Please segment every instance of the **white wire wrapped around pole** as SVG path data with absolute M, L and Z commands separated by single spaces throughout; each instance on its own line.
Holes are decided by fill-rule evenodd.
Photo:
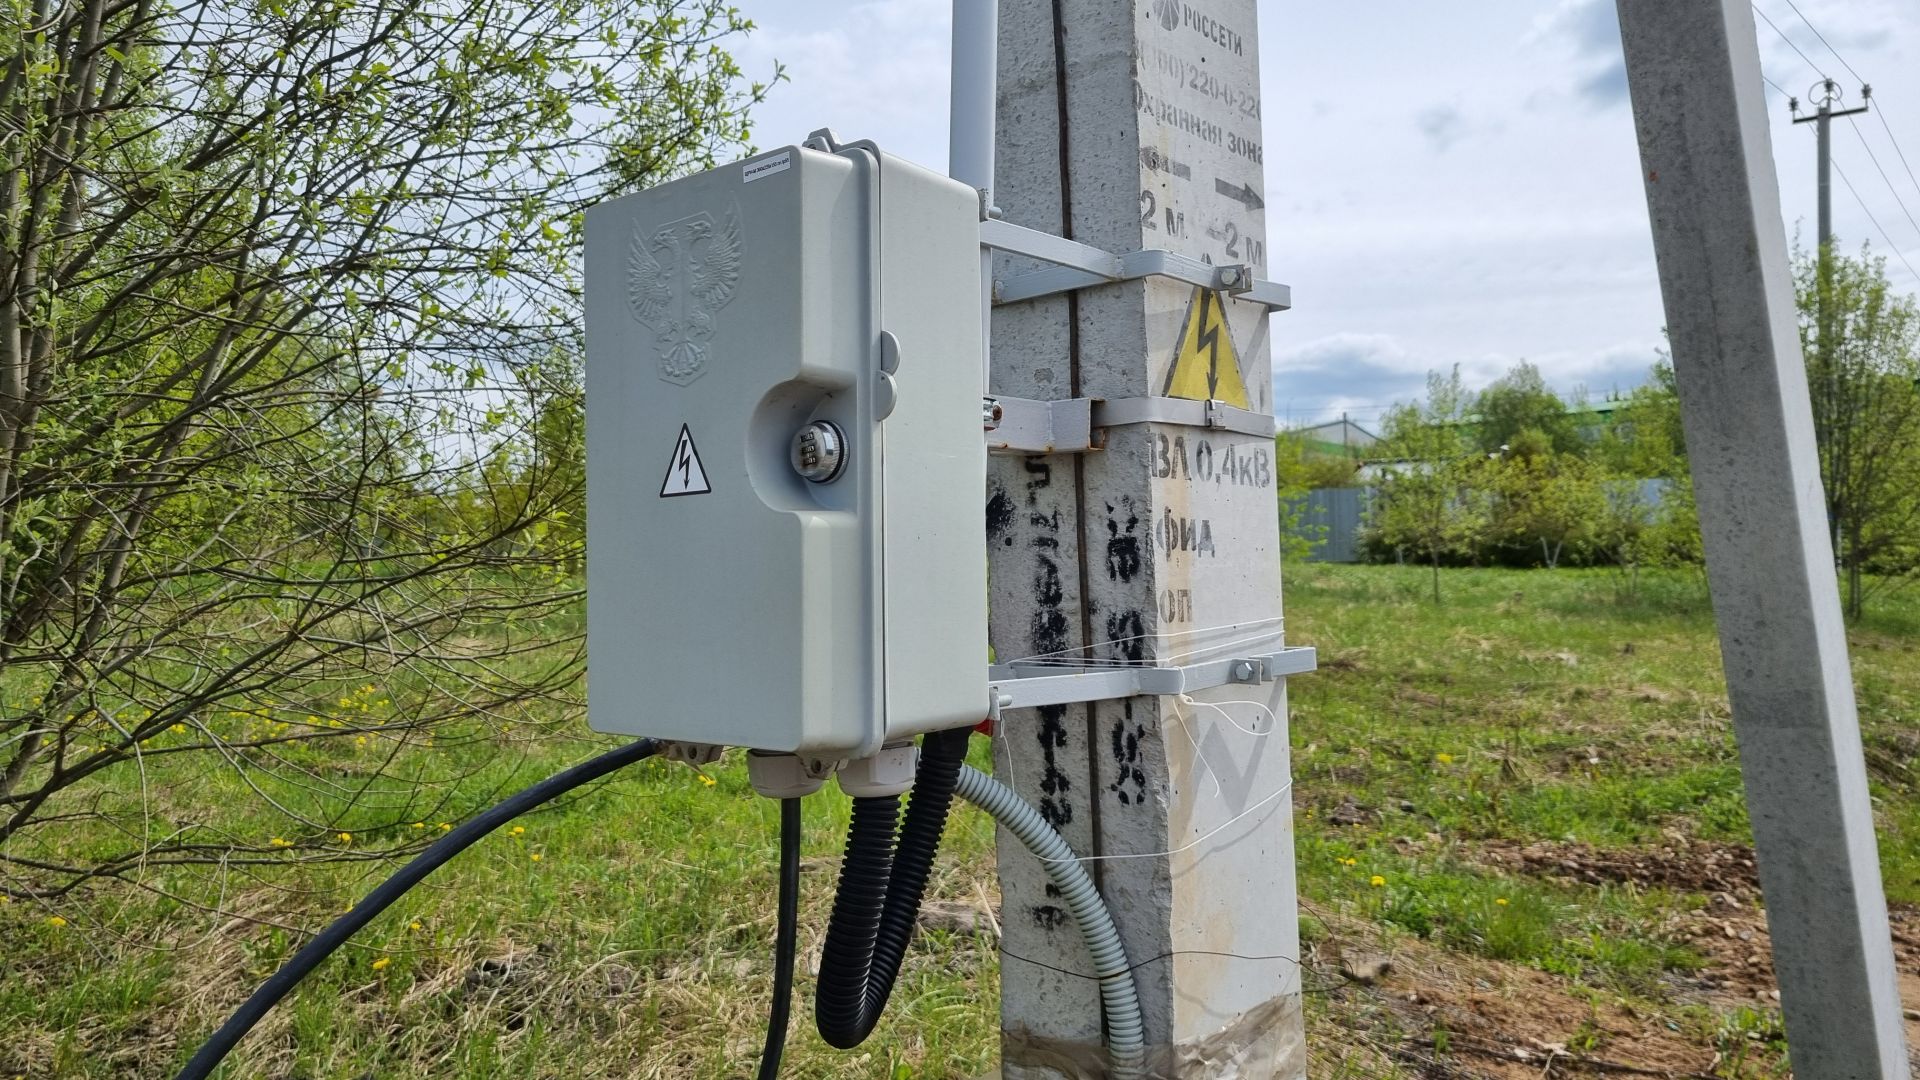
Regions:
M 1000 782 L 970 766 L 962 766 L 956 792 L 986 812 L 1024 844 L 1041 861 L 1051 881 L 1060 892 L 1087 945 L 1099 983 L 1106 1018 L 1110 1076 L 1118 1080 L 1135 1080 L 1145 1075 L 1145 1027 L 1132 972 L 1120 936 L 1100 894 L 1067 843 L 1029 804 Z

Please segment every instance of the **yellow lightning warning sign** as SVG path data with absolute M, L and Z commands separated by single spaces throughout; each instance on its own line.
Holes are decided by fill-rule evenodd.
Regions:
M 1162 395 L 1195 400 L 1216 400 L 1243 409 L 1251 407 L 1219 296 L 1212 290 L 1196 286 L 1173 360 L 1167 374 Z

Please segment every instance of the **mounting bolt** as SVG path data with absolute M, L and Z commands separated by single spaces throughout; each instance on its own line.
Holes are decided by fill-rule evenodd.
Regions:
M 1246 660 L 1235 661 L 1231 669 L 1231 676 L 1235 682 L 1250 682 L 1255 681 L 1256 668 L 1252 661 Z

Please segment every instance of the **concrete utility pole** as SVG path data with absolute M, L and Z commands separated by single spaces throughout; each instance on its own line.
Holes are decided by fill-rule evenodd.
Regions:
M 1813 116 L 1798 116 L 1798 99 L 1789 99 L 1794 124 L 1816 122 L 1817 224 L 1816 279 L 1817 306 L 1816 348 L 1827 382 L 1827 395 L 1819 412 L 1828 435 L 1828 476 L 1838 476 L 1841 450 L 1837 440 L 1842 425 L 1836 423 L 1839 403 L 1837 366 L 1833 364 L 1832 257 L 1831 120 L 1869 111 L 1871 87 L 1862 87 L 1864 103 L 1854 108 L 1835 110 L 1834 105 L 1840 94 L 1833 79 L 1822 80 L 1822 96 Z M 1841 519 L 1837 503 L 1830 492 L 1826 503 L 1831 543 L 1837 559 L 1841 543 Z
M 1817 123 L 1817 189 L 1818 193 L 1817 232 L 1822 259 L 1832 243 L 1830 126 L 1832 119 L 1864 113 L 1870 108 L 1868 103 L 1853 108 L 1836 110 L 1832 107 L 1839 97 L 1837 84 L 1830 78 L 1822 82 L 1823 95 L 1813 116 L 1798 116 L 1798 99 L 1790 99 L 1789 108 L 1795 115 L 1793 123 Z M 1870 88 L 1863 88 L 1863 97 L 1870 98 Z
M 1123 933 L 1144 1004 L 1154 1077 L 1304 1077 L 1288 747 L 1282 684 L 1227 686 L 1200 694 L 1229 712 L 1153 697 L 1009 712 L 998 733 L 996 769 L 1085 855 Z M 1266 262 L 1255 0 L 1002 0 L 995 199 L 1007 220 L 1121 253 L 1152 247 L 1260 272 Z M 998 661 L 1055 653 L 1109 661 L 1178 663 L 1206 645 L 1278 632 L 1281 607 L 1272 441 L 1266 436 L 1159 422 L 1108 427 L 1102 452 L 996 459 L 989 480 L 991 631 Z M 1208 398 L 1270 414 L 1269 346 L 1259 307 L 1191 286 L 1147 279 L 995 308 L 992 321 L 993 392 L 1029 398 Z M 1004 900 L 1003 1076 L 1034 1079 L 1101 1075 L 1099 996 L 1086 972 L 1086 956 L 1040 870 L 1018 845 L 1002 841 L 999 862 Z M 1002 257 L 997 276 L 1031 268 Z
M 1831 546 L 1823 519 L 1814 430 L 1767 126 L 1753 15 L 1748 0 L 1617 0 L 1659 272 L 1721 646 L 1795 1075 L 1805 1080 L 1893 1080 L 1910 1076 L 1895 969 Z

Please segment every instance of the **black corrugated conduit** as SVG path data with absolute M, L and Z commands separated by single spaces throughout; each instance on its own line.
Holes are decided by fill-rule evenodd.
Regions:
M 890 996 L 915 927 L 926 882 L 948 817 L 971 731 L 966 728 L 927 734 L 923 739 L 912 793 L 902 822 L 898 796 L 855 798 L 839 883 L 816 984 L 816 1026 L 824 1041 L 838 1049 L 851 1049 L 865 1040 L 873 1030 Z

